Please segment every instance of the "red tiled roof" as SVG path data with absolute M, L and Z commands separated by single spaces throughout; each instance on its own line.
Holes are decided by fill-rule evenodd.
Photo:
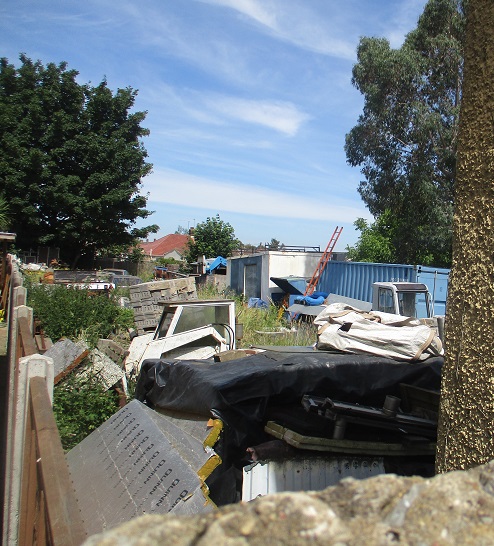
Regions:
M 141 243 L 140 246 L 143 250 L 145 254 L 155 257 L 163 256 L 175 250 L 182 255 L 186 248 L 189 237 L 188 235 L 176 234 L 170 234 L 154 241 Z

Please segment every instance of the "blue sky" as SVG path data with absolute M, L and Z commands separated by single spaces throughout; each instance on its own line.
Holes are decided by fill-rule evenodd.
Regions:
M 343 147 L 346 133 L 354 126 L 363 107 L 362 95 L 351 85 L 351 71 L 356 59 L 356 49 L 361 36 L 387 37 L 393 47 L 400 47 L 406 34 L 414 28 L 427 0 L 180 0 L 0 0 L 0 55 L 16 65 L 21 52 L 42 63 L 67 61 L 69 68 L 79 71 L 79 81 L 97 85 L 105 77 L 111 90 L 130 86 L 138 91 L 135 109 L 149 112 L 143 125 L 152 131 L 143 141 L 154 171 L 143 179 L 142 193 L 149 194 L 148 209 L 156 212 L 145 222 L 160 225 L 159 236 L 174 232 L 180 226 L 187 228 L 216 215 L 233 226 L 237 237 L 244 243 L 258 244 L 276 239 L 287 245 L 321 246 L 324 250 L 336 226 L 344 227 L 335 250 L 354 244 L 359 236 L 352 224 L 359 217 L 372 219 L 356 191 L 361 177 L 359 169 L 348 167 Z

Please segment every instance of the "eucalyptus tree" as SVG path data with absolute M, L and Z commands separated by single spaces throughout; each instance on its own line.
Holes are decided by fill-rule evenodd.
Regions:
M 391 242 L 397 253 L 397 261 L 448 266 L 451 258 L 451 234 L 458 125 L 463 67 L 464 15 L 463 2 L 459 0 L 429 0 L 418 21 L 417 28 L 407 35 L 401 49 L 392 49 L 387 39 L 363 37 L 357 49 L 358 60 L 353 69 L 352 82 L 364 97 L 364 107 L 357 123 L 346 136 L 345 148 L 348 164 L 360 167 L 364 178 L 359 185 L 359 192 L 368 209 L 376 218 L 388 211 L 392 211 L 395 218 Z
M 152 214 L 146 209 L 147 197 L 140 193 L 141 179 L 152 170 L 141 140 L 149 131 L 141 127 L 146 112 L 132 112 L 137 92 L 128 87 L 113 93 L 104 80 L 96 86 L 77 83 L 77 71 L 68 69 L 66 63 L 44 65 L 21 55 L 20 66 L 16 67 L 4 58 L 0 59 L 0 190 L 7 196 L 11 220 L 11 230 L 17 234 L 15 245 L 22 249 L 42 245 L 59 247 L 62 259 L 74 265 L 80 256 L 92 257 L 97 250 L 117 244 L 131 244 L 135 239 L 157 230 L 157 225 L 136 229 L 136 221 Z

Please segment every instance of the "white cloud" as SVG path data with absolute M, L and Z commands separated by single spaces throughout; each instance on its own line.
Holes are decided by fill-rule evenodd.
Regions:
M 253 20 L 278 39 L 285 41 L 304 49 L 330 56 L 351 60 L 355 60 L 355 36 L 346 36 L 338 24 L 336 15 L 323 24 L 319 15 L 307 8 L 307 4 L 284 0 L 199 0 L 205 2 L 230 8 Z
M 332 196 L 327 198 L 313 199 L 304 196 L 254 185 L 243 185 L 236 183 L 228 183 L 191 175 L 182 172 L 166 169 L 157 172 L 147 177 L 142 191 L 149 192 L 149 201 L 196 208 L 262 216 L 270 218 L 285 218 L 315 220 L 322 220 L 328 222 L 353 222 L 355 218 L 370 216 L 361 208 L 357 207 L 353 204 Z
M 294 136 L 298 131 L 303 123 L 309 119 L 309 116 L 298 110 L 295 105 L 286 102 L 250 100 L 224 96 L 214 96 L 206 99 L 205 104 L 211 109 L 227 117 L 271 128 L 289 136 Z
M 189 89 L 174 89 L 167 85 L 158 83 L 150 86 L 151 90 L 146 91 L 143 96 L 153 104 L 153 109 L 164 114 L 167 120 L 170 121 L 170 116 L 185 115 L 189 121 L 211 126 L 226 125 L 234 120 L 267 127 L 288 136 L 295 136 L 303 124 L 310 119 L 309 115 L 299 110 L 293 103 L 284 101 L 247 99 L 203 91 L 201 92 Z
M 256 0 L 210 0 L 210 3 L 227 7 L 238 11 L 244 14 L 265 26 L 274 29 L 276 28 L 276 13 L 272 10 L 266 9 L 268 2 L 260 3 Z

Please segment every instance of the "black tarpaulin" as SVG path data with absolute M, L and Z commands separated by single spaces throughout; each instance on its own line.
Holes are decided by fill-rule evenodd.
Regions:
M 403 383 L 431 390 L 439 390 L 443 357 L 431 358 L 423 362 L 401 362 L 390 359 L 364 355 L 334 354 L 320 351 L 288 354 L 267 351 L 241 359 L 225 362 L 215 362 L 200 360 L 173 361 L 150 359 L 143 362 L 136 388 L 136 398 L 153 406 L 206 415 L 216 414 L 231 429 L 235 444 L 242 448 L 262 440 L 266 411 L 269 406 L 299 405 L 303 394 L 329 397 L 338 400 L 380 407 L 388 394 L 399 396 L 399 384 Z

